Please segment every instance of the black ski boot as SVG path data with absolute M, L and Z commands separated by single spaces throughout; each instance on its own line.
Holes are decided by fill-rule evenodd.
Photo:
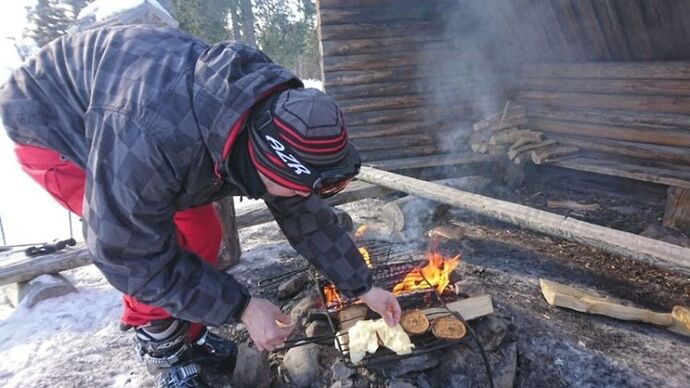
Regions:
M 142 327 L 137 328 L 135 337 L 139 354 L 146 364 L 149 371 L 154 375 L 157 385 L 162 388 L 204 388 L 210 387 L 201 374 L 203 368 L 190 357 L 191 347 L 186 337 L 189 324 L 183 321 L 175 320 L 165 320 Z
M 195 362 L 206 367 L 210 367 L 229 375 L 233 373 L 236 361 L 238 350 L 235 343 L 227 339 L 221 337 L 211 332 L 206 328 L 204 328 L 197 339 L 191 342 L 190 347 L 190 358 Z
M 211 332 L 204 327 L 195 340 L 190 341 L 187 337 L 190 323 L 186 321 L 172 319 L 162 320 L 136 329 L 137 348 L 141 357 L 145 361 L 150 372 L 155 375 L 158 385 L 165 388 L 200 387 L 208 387 L 208 384 L 201 374 L 202 368 L 208 367 L 213 368 L 225 374 L 231 375 L 235 366 L 237 355 L 237 347 L 235 343 Z

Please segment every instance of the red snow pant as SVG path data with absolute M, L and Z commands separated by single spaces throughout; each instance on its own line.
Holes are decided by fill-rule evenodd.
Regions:
M 38 183 L 59 203 L 70 211 L 81 217 L 84 194 L 85 174 L 80 168 L 64 158 L 57 152 L 49 149 L 26 145 L 17 144 L 14 151 L 23 170 Z M 183 248 L 194 253 L 204 260 L 215 266 L 222 236 L 222 231 L 220 221 L 211 204 L 175 212 L 174 221 L 177 231 L 177 242 Z M 127 295 L 123 296 L 124 311 L 121 319 L 122 323 L 133 326 L 139 326 L 147 324 L 153 321 L 169 318 L 170 314 L 162 308 L 146 305 Z M 200 331 L 202 326 L 193 324 L 188 335 L 193 339 Z

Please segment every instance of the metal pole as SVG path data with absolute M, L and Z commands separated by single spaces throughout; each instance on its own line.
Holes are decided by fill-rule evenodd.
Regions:
M 73 232 L 72 219 L 72 215 L 71 211 L 68 210 L 68 214 L 69 232 L 70 238 L 73 239 Z

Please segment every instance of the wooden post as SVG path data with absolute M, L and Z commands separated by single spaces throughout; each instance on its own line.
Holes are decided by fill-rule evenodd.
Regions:
M 238 229 L 235 220 L 235 216 L 234 201 L 233 197 L 227 197 L 214 203 L 215 209 L 219 217 L 222 228 L 222 235 L 221 246 L 217 261 L 218 269 L 225 270 L 239 263 L 241 255 L 241 250 Z
M 577 242 L 630 258 L 671 271 L 690 275 L 690 249 L 685 248 L 628 233 L 543 211 L 526 206 L 470 193 L 417 179 L 364 166 L 361 170 L 358 179 L 417 196 L 431 199 L 543 233 Z
M 665 212 L 664 214 L 663 225 L 667 227 L 676 229 L 686 234 L 690 234 L 690 189 L 687 189 L 675 187 L 668 187 L 667 200 Z

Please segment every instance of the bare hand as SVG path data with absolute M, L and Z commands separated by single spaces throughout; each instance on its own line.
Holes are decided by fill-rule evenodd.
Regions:
M 272 351 L 279 347 L 283 346 L 285 341 L 292 331 L 293 327 L 290 317 L 282 312 L 279 308 L 266 299 L 252 297 L 241 318 L 258 350 L 265 351 Z
M 401 309 L 396 296 L 391 293 L 380 288 L 374 287 L 366 293 L 360 296 L 359 299 L 366 303 L 370 309 L 379 314 L 380 314 L 388 326 L 392 327 L 398 324 L 401 314 Z

